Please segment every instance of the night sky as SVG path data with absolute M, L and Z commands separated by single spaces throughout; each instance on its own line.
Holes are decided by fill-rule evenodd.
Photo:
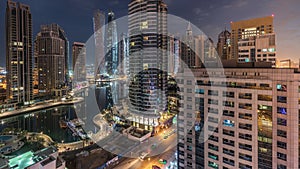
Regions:
M 277 55 L 279 59 L 285 59 L 290 58 L 298 62 L 300 54 L 300 0 L 164 0 L 168 5 L 169 13 L 190 21 L 197 26 L 207 35 L 213 39 L 216 45 L 218 34 L 227 27 L 230 30 L 230 21 L 236 21 L 253 18 L 275 15 L 275 31 L 277 35 Z M 127 15 L 127 6 L 130 0 L 18 0 L 21 2 L 30 5 L 33 19 L 33 39 L 40 30 L 40 25 L 44 24 L 57 23 L 65 30 L 71 45 L 74 41 L 86 42 L 93 33 L 93 26 L 92 19 L 94 10 L 99 9 L 106 12 L 110 9 L 114 11 L 117 18 Z M 5 18 L 6 0 L 0 0 L 0 66 L 5 66 Z

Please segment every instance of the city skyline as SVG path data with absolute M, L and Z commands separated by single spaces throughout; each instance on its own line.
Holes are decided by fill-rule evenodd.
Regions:
M 296 8 L 300 2 L 294 0 L 288 1 L 291 3 L 277 2 L 265 0 L 259 2 L 256 0 L 251 2 L 242 0 L 226 1 L 219 2 L 217 3 L 213 1 L 209 2 L 201 2 L 190 0 L 191 3 L 176 2 L 173 0 L 167 0 L 166 2 L 170 9 L 168 14 L 173 14 L 191 21 L 195 25 L 199 27 L 204 33 L 213 39 L 215 47 L 217 42 L 217 35 L 226 28 L 230 31 L 230 21 L 237 21 L 266 16 L 275 15 L 274 24 L 274 28 L 277 35 L 276 39 L 277 43 L 277 51 L 278 59 L 282 60 L 287 59 L 291 59 L 298 62 L 298 54 L 299 50 L 296 45 L 300 43 L 300 31 L 296 30 L 300 23 L 296 18 L 300 13 Z M 116 17 L 117 18 L 127 15 L 128 10 L 127 5 L 130 1 L 123 1 L 97 2 L 95 1 L 85 2 L 78 0 L 71 4 L 71 1 L 63 1 L 60 6 L 55 6 L 56 1 L 40 2 L 33 3 L 27 0 L 20 0 L 21 3 L 28 4 L 31 8 L 33 19 L 33 37 L 37 34 L 41 25 L 46 24 L 56 23 L 65 28 L 65 31 L 70 41 L 70 44 L 76 41 L 85 42 L 93 33 L 92 21 L 93 13 L 97 8 L 103 10 L 107 13 L 111 10 L 115 11 Z M 0 66 L 4 66 L 5 61 L 5 25 L 1 23 L 0 32 L 2 39 L 0 39 Z M 6 1 L 2 1 L 0 4 L 2 13 L 4 14 L 5 12 Z M 4 16 L 6 15 L 0 15 L 0 22 L 4 23 Z M 67 12 L 65 8 L 71 5 L 72 7 Z M 285 13 L 284 11 L 290 11 L 289 13 Z M 235 14 L 239 12 L 239 16 Z M 62 18 L 59 14 L 63 14 Z M 72 18 L 76 17 L 76 21 Z M 120 35 L 122 32 L 118 32 Z
M 300 23 L 295 16 L 300 15 L 297 8 L 300 4 L 299 0 L 290 0 L 286 3 L 279 0 L 214 0 L 208 1 L 184 0 L 106 0 L 71 0 L 57 1 L 2 0 L 6 2 L 5 18 L 0 27 L 0 38 L 3 29 L 5 41 L 0 43 L 0 168 L 57 169 L 73 168 L 156 169 L 227 169 L 231 168 L 250 169 L 260 168 L 267 169 L 289 169 L 300 168 L 300 62 L 299 52 L 300 35 L 298 29 Z M 1 66 L 6 62 L 6 71 Z

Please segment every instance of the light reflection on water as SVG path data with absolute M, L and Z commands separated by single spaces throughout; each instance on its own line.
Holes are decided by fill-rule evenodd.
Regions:
M 100 112 L 87 109 L 89 102 L 85 103 L 83 102 L 76 105 L 76 110 L 80 109 L 84 113 L 76 114 L 74 107 L 74 105 L 68 105 L 55 107 L 44 110 L 37 111 L 26 114 L 16 116 L 3 119 L 4 123 L 0 125 L 0 131 L 6 128 L 13 128 L 18 129 L 25 130 L 29 132 L 36 132 L 45 134 L 51 137 L 54 141 L 59 143 L 63 142 L 66 143 L 75 142 L 80 140 L 78 136 L 73 136 L 71 131 L 68 129 L 64 129 L 60 127 L 59 123 L 60 119 L 71 120 L 76 118 L 80 118 L 87 123 L 91 123 L 94 116 Z M 107 97 L 107 90 L 108 86 L 103 88 L 99 88 L 95 90 L 96 98 L 100 110 L 104 109 L 108 104 Z M 92 130 L 97 132 L 97 129 Z

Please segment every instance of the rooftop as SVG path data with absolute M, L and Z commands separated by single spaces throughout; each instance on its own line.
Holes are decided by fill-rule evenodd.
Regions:
M 20 169 L 22 169 L 33 165 L 50 157 L 53 153 L 57 152 L 57 150 L 56 148 L 51 146 L 36 152 L 29 151 L 23 154 L 9 160 L 9 168 Z

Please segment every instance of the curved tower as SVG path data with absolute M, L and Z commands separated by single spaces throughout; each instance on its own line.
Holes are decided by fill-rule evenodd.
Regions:
M 134 126 L 148 130 L 152 130 L 154 127 L 159 125 L 159 120 L 160 114 L 166 110 L 167 106 L 167 73 L 168 69 L 167 52 L 167 5 L 161 0 L 132 0 L 129 4 L 129 39 L 130 43 L 129 48 L 129 69 L 131 84 L 130 82 L 129 93 L 130 103 L 129 110 L 133 115 L 133 124 Z
M 57 24 L 52 24 L 48 25 L 41 25 L 41 31 L 37 34 L 35 42 L 35 48 L 37 61 L 38 75 L 39 84 L 38 87 L 40 95 L 47 96 L 62 95 L 61 91 L 65 89 L 67 78 L 66 76 L 68 71 L 68 65 L 66 64 L 68 61 L 68 41 L 65 34 L 63 29 Z M 55 92 L 61 93 L 59 94 Z

